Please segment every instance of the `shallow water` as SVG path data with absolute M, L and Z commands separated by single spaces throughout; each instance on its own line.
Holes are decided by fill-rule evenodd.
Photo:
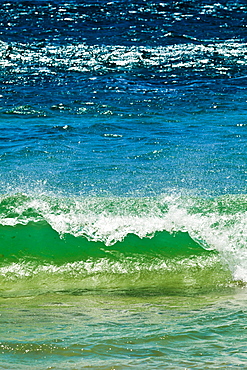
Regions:
M 195 369 L 208 368 L 244 368 L 246 363 L 246 289 L 230 289 L 206 295 L 186 295 L 143 294 L 143 292 L 103 292 L 91 294 L 87 292 L 79 294 L 59 293 L 44 296 L 1 300 L 1 368 L 22 369 L 53 369 L 57 368 L 70 369 L 84 369 L 88 368 L 105 369 L 145 368 L 149 369 L 168 368 L 174 369 L 181 368 Z

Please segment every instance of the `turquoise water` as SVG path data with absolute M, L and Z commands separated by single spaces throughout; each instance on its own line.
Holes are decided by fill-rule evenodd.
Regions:
M 128 2 L 121 0 L 79 2 L 75 0 L 52 1 L 2 1 L 0 8 L 0 321 L 0 369 L 69 369 L 230 369 L 247 368 L 246 303 L 247 262 L 246 125 L 247 100 L 246 85 L 246 4 L 242 1 L 172 1 L 139 0 Z

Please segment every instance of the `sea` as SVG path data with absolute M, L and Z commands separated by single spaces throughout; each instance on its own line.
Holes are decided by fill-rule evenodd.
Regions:
M 247 5 L 245 0 L 60 0 L 0 0 L 0 369 L 13 370 L 108 370 L 247 369 Z

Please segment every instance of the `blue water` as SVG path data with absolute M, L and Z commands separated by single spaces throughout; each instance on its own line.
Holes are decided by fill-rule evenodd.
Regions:
M 167 1 L 146 0 L 40 1 L 0 1 L 0 323 L 0 369 L 161 369 L 207 369 L 246 368 L 246 356 L 247 208 L 247 46 L 247 4 L 243 1 Z

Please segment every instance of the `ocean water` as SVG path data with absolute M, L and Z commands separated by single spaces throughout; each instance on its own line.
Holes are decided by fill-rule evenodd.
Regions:
M 152 0 L 24 1 L 0 1 L 0 352 L 0 369 L 17 370 L 148 369 L 247 369 L 247 101 L 247 6 L 245 0 L 197 0 L 161 1 Z

